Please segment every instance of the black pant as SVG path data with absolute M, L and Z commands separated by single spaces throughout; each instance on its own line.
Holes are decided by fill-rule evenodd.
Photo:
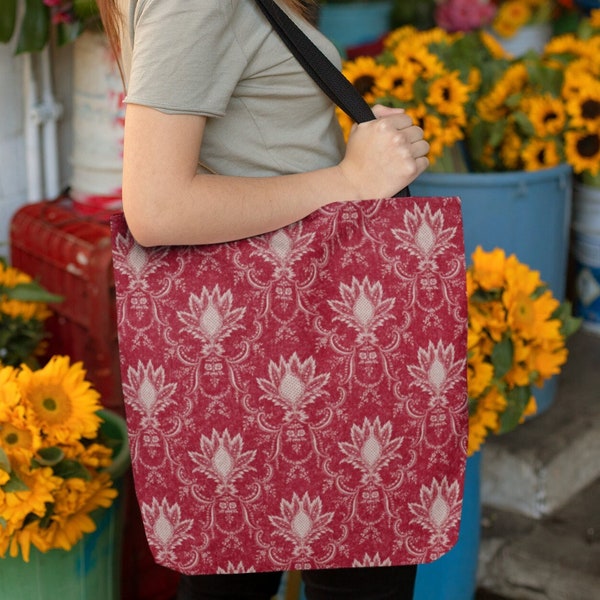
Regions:
M 322 570 L 310 570 L 302 573 L 307 600 L 412 600 L 417 566 L 402 566 L 400 567 L 380 567 Z M 177 600 L 270 600 L 278 591 L 282 573 L 266 573 L 187 576 L 181 577 Z

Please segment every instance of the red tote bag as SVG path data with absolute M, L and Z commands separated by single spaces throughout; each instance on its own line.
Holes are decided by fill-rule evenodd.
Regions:
M 121 368 L 135 486 L 150 547 L 157 563 L 187 574 L 244 572 L 424 563 L 438 558 L 453 546 L 458 537 L 467 441 L 466 349 L 467 316 L 460 200 L 451 198 L 395 198 L 330 204 L 297 223 L 268 234 L 230 243 L 203 246 L 142 248 L 134 241 L 121 214 L 111 221 Z

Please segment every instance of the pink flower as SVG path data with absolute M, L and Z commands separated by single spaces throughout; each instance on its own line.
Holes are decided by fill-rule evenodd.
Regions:
M 51 20 L 54 25 L 57 25 L 63 23 L 73 23 L 75 19 L 73 12 L 73 2 L 68 0 L 43 0 L 43 3 L 47 6 L 51 8 Z
M 435 13 L 435 19 L 438 26 L 450 32 L 461 31 L 468 31 L 484 27 L 491 22 L 497 9 L 495 5 L 489 0 L 447 0 L 437 5 Z

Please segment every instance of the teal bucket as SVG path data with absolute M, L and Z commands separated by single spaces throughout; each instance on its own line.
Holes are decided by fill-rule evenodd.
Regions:
M 561 165 L 552 168 L 528 172 L 523 171 L 495 173 L 434 173 L 426 172 L 411 184 L 411 195 L 416 196 L 459 196 L 462 200 L 465 246 L 468 262 L 478 244 L 487 252 L 497 247 L 503 249 L 507 255 L 515 254 L 520 261 L 540 272 L 541 277 L 549 286 L 556 298 L 561 301 L 565 299 L 567 265 L 568 261 L 572 191 L 572 168 L 568 165 Z M 552 404 L 557 388 L 557 380 L 555 376 L 541 389 L 534 390 L 539 412 L 545 411 Z
M 5 600 L 120 600 L 121 552 L 124 501 L 123 496 L 123 476 L 130 466 L 130 459 L 125 420 L 111 411 L 99 411 L 104 421 L 100 428 L 109 438 L 118 442 L 112 465 L 108 470 L 120 494 L 108 509 L 97 509 L 92 515 L 97 527 L 95 531 L 86 535 L 69 551 L 57 549 L 43 553 L 32 547 L 28 564 L 21 557 L 0 559 L 0 599 Z
M 377 40 L 390 30 L 390 24 L 393 2 L 386 0 L 377 2 L 323 3 L 319 6 L 318 26 L 320 31 L 334 43 L 343 56 L 347 48 L 369 43 Z

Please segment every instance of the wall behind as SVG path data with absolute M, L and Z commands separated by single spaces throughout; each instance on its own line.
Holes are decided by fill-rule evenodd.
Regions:
M 25 104 L 24 83 L 24 56 L 14 56 L 14 43 L 9 44 L 0 44 L 0 231 L 0 255 L 8 256 L 9 227 L 12 216 L 19 207 L 30 200 L 27 189 L 27 156 L 25 140 L 25 119 L 29 117 Z M 66 187 L 71 177 L 70 154 L 72 146 L 72 46 L 54 49 L 51 54 L 55 96 L 63 108 L 63 114 L 58 124 L 60 178 L 61 186 Z

